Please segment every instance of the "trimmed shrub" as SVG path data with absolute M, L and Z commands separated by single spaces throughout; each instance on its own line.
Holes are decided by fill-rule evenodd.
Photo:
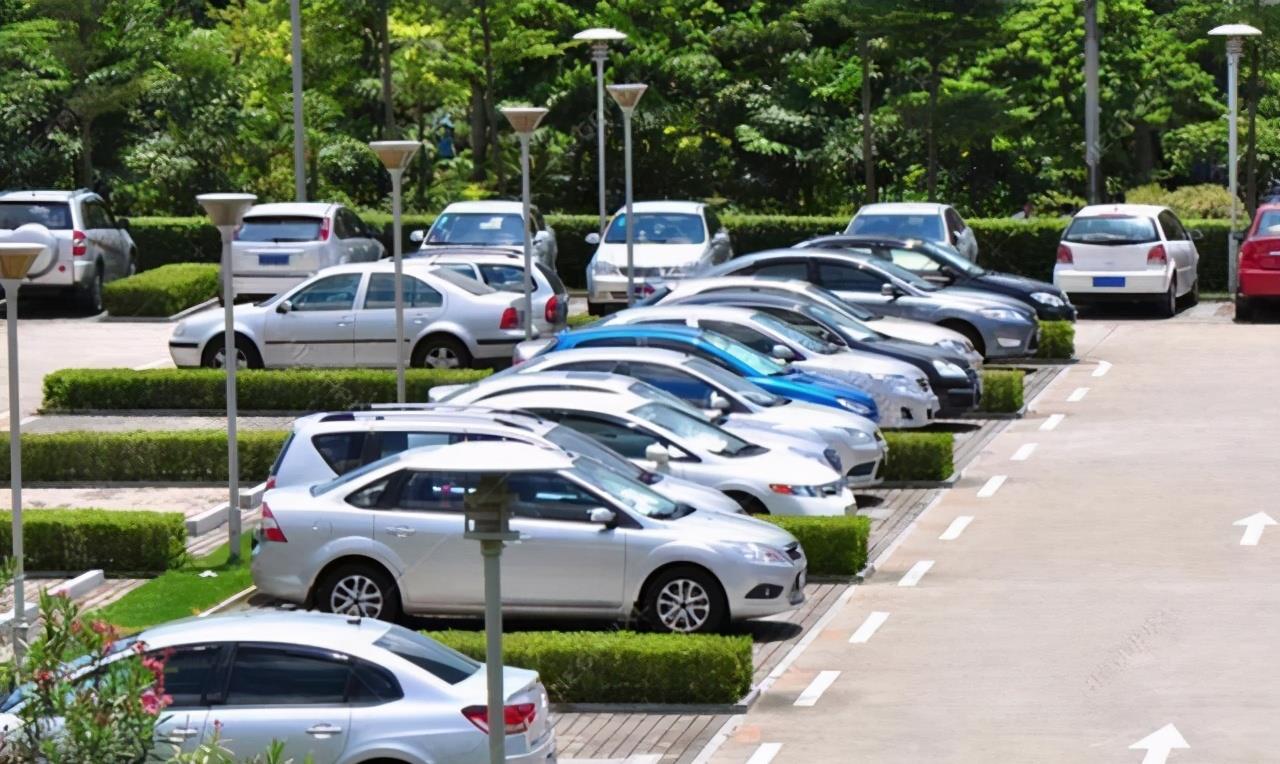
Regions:
M 118 432 L 80 431 L 23 434 L 22 439 L 22 468 L 24 481 L 35 482 L 219 482 L 227 480 L 227 439 L 226 432 L 207 430 Z M 241 480 L 254 482 L 265 480 L 285 438 L 285 433 L 278 431 L 243 431 L 238 434 Z M 8 439 L 0 447 L 0 480 L 9 481 Z
M 23 511 L 24 558 L 27 570 L 78 572 L 100 568 L 108 575 L 156 573 L 178 566 L 185 554 L 186 531 L 183 513 L 174 512 L 126 511 L 95 509 L 31 509 Z M 7 559 L 12 546 L 11 513 L 3 510 L 0 514 L 0 557 Z
M 45 376 L 43 409 L 61 411 L 141 409 L 193 409 L 213 410 L 225 408 L 225 372 L 214 369 L 164 369 L 136 370 L 118 369 L 62 369 Z M 394 370 L 370 369 L 293 369 L 285 370 L 241 370 L 237 375 L 237 401 L 243 411 L 305 411 L 343 409 L 362 403 L 393 403 L 396 399 Z M 427 401 L 427 390 L 436 385 L 473 383 L 493 372 L 486 369 L 407 369 L 406 377 L 408 400 Z
M 982 371 L 983 391 L 979 411 L 994 413 L 1017 413 L 1022 407 L 1024 402 L 1023 391 L 1024 372 L 1020 370 L 1007 370 L 985 369 Z
M 869 518 L 861 516 L 814 517 L 764 516 L 759 519 L 775 524 L 795 536 L 804 550 L 807 558 L 809 575 L 853 576 L 866 566 L 868 541 L 871 523 Z
M 503 635 L 503 663 L 537 671 L 553 703 L 603 703 L 734 704 L 750 690 L 753 667 L 751 638 L 744 636 L 637 633 L 628 631 L 548 632 L 512 632 Z M 428 636 L 477 660 L 485 660 L 485 636 L 483 632 L 456 631 L 426 632 Z
M 1232 197 L 1228 189 L 1218 184 L 1203 184 L 1183 186 L 1173 190 L 1167 190 L 1155 183 L 1151 183 L 1125 191 L 1125 203 L 1167 206 L 1182 218 L 1215 218 L 1224 219 L 1230 217 Z M 1239 208 L 1244 209 L 1242 202 Z
M 204 263 L 175 263 L 161 266 L 124 279 L 111 282 L 104 286 L 103 301 L 108 313 L 114 316 L 153 316 L 166 317 L 216 297 L 218 292 L 220 267 L 216 264 Z
M 883 479 L 888 482 L 939 482 L 948 479 L 954 472 L 953 454 L 955 437 L 949 432 L 908 432 L 892 431 L 884 433 L 889 449 L 889 455 L 883 471 Z
M 219 231 L 204 217 L 132 217 L 129 231 L 138 249 L 138 271 L 150 270 L 166 264 L 192 262 L 219 263 L 221 254 L 221 241 Z
M 1040 326 L 1040 337 L 1036 356 L 1039 358 L 1068 360 L 1074 356 L 1074 324 L 1066 321 L 1041 321 Z
M 570 328 L 581 328 L 592 324 L 599 320 L 599 317 L 584 313 L 582 314 L 576 314 L 568 316 L 567 323 Z

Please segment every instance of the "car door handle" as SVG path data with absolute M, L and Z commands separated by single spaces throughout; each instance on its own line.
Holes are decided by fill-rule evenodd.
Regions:
M 169 731 L 168 736 L 173 742 L 179 742 L 195 736 L 199 734 L 200 730 L 195 728 L 188 727 L 184 728 L 176 728 Z
M 397 537 L 403 538 L 414 535 L 416 531 L 414 528 L 406 526 L 387 526 L 386 531 Z
M 325 738 L 339 734 L 343 731 L 341 727 L 334 725 L 325 723 L 321 723 L 308 728 L 304 731 L 308 734 L 320 738 Z

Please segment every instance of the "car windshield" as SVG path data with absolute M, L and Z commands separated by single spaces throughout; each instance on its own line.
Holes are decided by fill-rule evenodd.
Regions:
M 621 455 L 592 438 L 567 427 L 557 425 L 546 432 L 544 436 L 548 441 L 565 451 L 592 459 L 617 472 L 649 485 L 658 482 L 652 479 L 652 475 Z
M 939 241 L 944 240 L 941 216 L 934 214 L 874 213 L 856 215 L 848 233 L 867 236 L 885 236 L 903 239 L 912 238 Z
M 1149 218 L 1120 214 L 1074 218 L 1063 237 L 1064 242 L 1081 243 L 1108 246 L 1119 246 L 1159 241 L 1153 220 Z
M 470 213 L 446 212 L 437 217 L 423 241 L 423 246 L 448 244 L 486 245 L 508 246 L 523 245 L 523 228 L 521 215 L 514 213 Z
M 883 335 L 847 314 L 829 308 L 823 305 L 814 305 L 809 308 L 810 315 L 822 323 L 835 327 L 845 336 L 858 341 L 869 342 L 875 342 L 884 339 Z
M 758 448 L 734 435 L 695 416 L 659 403 L 649 403 L 632 410 L 631 414 L 645 421 L 650 422 L 711 453 L 727 457 L 731 457 L 753 453 L 753 447 L 758 453 Z
M 667 520 L 682 517 L 690 512 L 691 508 L 676 503 L 662 496 L 638 481 L 610 469 L 592 459 L 580 458 L 574 461 L 574 472 L 588 484 L 596 488 L 632 510 L 649 518 Z
M 14 229 L 26 224 L 38 224 L 54 230 L 73 229 L 72 219 L 69 205 L 65 203 L 45 202 L 0 202 L 0 229 Z
M 1254 236 L 1275 236 L 1280 235 L 1280 209 L 1259 210 L 1259 217 Z M 1 223 L 0 227 L 5 227 Z
M 377 470 L 392 463 L 398 458 L 400 454 L 393 454 L 338 476 L 331 480 L 315 484 L 309 489 L 312 496 L 318 496 L 356 481 Z
M 769 329 L 785 339 L 810 351 L 821 354 L 830 354 L 837 350 L 836 346 L 818 339 L 796 328 L 790 324 L 770 314 L 759 312 L 753 314 L 753 319 L 762 326 Z
M 638 243 L 661 244 L 699 244 L 705 242 L 705 231 L 701 216 L 696 214 L 666 213 L 655 213 L 636 213 L 633 228 L 634 241 Z M 611 223 L 605 238 L 606 243 L 626 243 L 626 217 L 625 213 L 616 216 Z
M 440 643 L 399 625 L 390 625 L 386 633 L 378 639 L 373 644 L 403 659 L 449 684 L 455 685 L 477 673 L 481 669 L 482 664 Z
M 759 353 L 739 342 L 716 332 L 707 331 L 702 334 L 702 338 L 714 347 L 721 351 L 748 368 L 753 376 L 771 376 L 785 373 L 785 367 L 781 362 Z
M 771 407 L 787 403 L 786 399 L 768 392 L 748 380 L 698 357 L 690 357 L 683 362 L 686 367 L 701 377 L 710 381 L 714 386 L 727 390 L 760 406 Z
M 320 240 L 323 218 L 307 216 L 255 216 L 245 218 L 235 237 L 237 241 L 252 242 L 307 242 Z
M 948 245 L 931 242 L 921 242 L 919 246 L 930 253 L 935 261 L 939 261 L 953 269 L 972 276 L 982 276 L 986 271 L 963 257 L 956 249 Z

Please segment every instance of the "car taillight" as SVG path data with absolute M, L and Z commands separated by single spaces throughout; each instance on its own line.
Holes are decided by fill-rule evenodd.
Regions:
M 318 236 L 318 241 L 327 241 L 330 235 L 331 223 L 327 217 L 322 220 Z
M 1242 246 L 1240 252 L 1240 265 L 1251 265 L 1256 263 L 1262 253 L 1262 248 L 1256 240 L 1247 240 Z
M 1148 251 L 1147 256 L 1147 265 L 1157 264 L 1162 265 L 1168 262 L 1166 250 L 1162 244 L 1157 244 Z
M 522 733 L 530 729 L 536 716 L 536 705 L 532 703 L 522 703 L 504 706 L 504 716 L 505 734 L 509 735 Z M 488 709 L 484 706 L 472 706 L 462 709 L 463 716 L 481 731 L 487 734 L 489 730 L 488 717 Z
M 265 501 L 262 505 L 262 516 L 260 526 L 263 532 L 263 537 L 265 541 L 272 542 L 287 543 L 287 539 L 274 515 Z
M 84 256 L 87 254 L 86 233 L 75 229 L 72 233 L 72 256 Z
M 555 323 L 557 319 L 559 304 L 558 296 L 552 295 L 548 300 L 545 306 L 544 313 L 545 320 L 549 323 Z
M 1057 249 L 1056 262 L 1060 264 L 1073 264 L 1073 255 L 1071 249 L 1066 244 L 1060 243 Z
M 276 475 L 269 475 L 268 479 L 265 484 L 264 491 L 274 489 L 276 486 Z
M 519 319 L 517 311 L 514 307 L 508 307 L 503 311 L 500 322 L 500 329 L 516 329 L 519 325 Z

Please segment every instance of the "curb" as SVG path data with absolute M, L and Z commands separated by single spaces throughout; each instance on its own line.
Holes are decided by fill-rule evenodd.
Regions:
M 960 478 L 959 472 L 955 472 L 949 477 L 942 481 L 886 481 L 874 486 L 867 486 L 868 489 L 884 490 L 899 489 L 944 489 L 954 487 Z
M 188 536 L 197 537 L 205 534 L 227 523 L 230 515 L 228 502 L 221 502 L 213 507 L 192 517 L 187 518 L 185 522 Z M 266 489 L 266 483 L 264 482 L 241 492 L 239 497 L 241 510 L 252 510 L 259 506 Z
M 256 586 L 252 585 L 246 589 L 207 609 L 196 616 L 198 618 L 203 618 L 212 614 L 216 614 L 232 606 L 247 600 L 257 591 Z
M 100 317 L 100 321 L 111 323 L 165 323 L 178 321 L 192 314 L 204 310 L 216 304 L 219 300 L 215 297 L 166 317 L 154 316 L 113 316 L 106 313 Z
M 104 570 L 95 569 L 83 572 L 70 580 L 49 589 L 48 594 L 53 595 L 63 595 L 73 599 L 79 598 L 89 593 L 105 582 Z M 0 629 L 5 629 L 13 622 L 17 608 L 12 608 L 0 615 Z M 30 624 L 31 617 L 39 613 L 39 604 L 27 602 L 23 610 L 24 619 Z

